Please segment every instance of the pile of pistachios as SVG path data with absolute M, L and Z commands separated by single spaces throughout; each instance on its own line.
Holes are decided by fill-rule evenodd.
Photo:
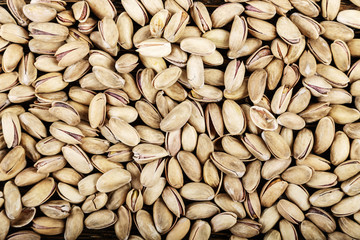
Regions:
M 228 0 L 216 6 L 193 0 L 90 0 L 80 1 L 46 0 L 7 0 L 0 11 L 0 240 L 37 240 L 46 235 L 58 235 L 67 240 L 85 238 L 83 234 L 101 236 L 106 231 L 121 240 L 202 240 L 223 238 L 233 240 L 254 239 L 277 240 L 343 240 L 360 239 L 360 34 L 360 1 L 322 0 Z

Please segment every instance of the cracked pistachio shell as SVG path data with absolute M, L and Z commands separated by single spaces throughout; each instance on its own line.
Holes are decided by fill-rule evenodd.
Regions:
M 16 20 L 18 24 L 24 27 L 28 25 L 29 21 L 29 20 L 25 15 L 23 11 L 23 8 L 26 4 L 24 0 L 8 0 L 7 3 L 7 5 L 10 11 Z
M 63 233 L 64 231 L 65 224 L 63 220 L 58 219 L 54 219 L 47 217 L 38 217 L 34 219 L 33 219 L 31 228 L 36 232 L 43 235 L 57 235 Z
M 58 65 L 61 66 L 66 67 L 71 65 L 77 62 L 85 57 L 89 52 L 89 45 L 86 43 L 82 41 L 73 41 L 75 42 L 70 42 L 63 45 L 59 48 L 57 50 L 55 54 L 56 60 L 58 61 Z
M 263 130 L 274 130 L 278 128 L 278 125 L 276 120 L 272 113 L 266 109 L 262 107 L 256 106 L 252 106 L 250 109 L 250 117 L 253 123 L 258 127 Z
M 260 234 L 260 230 L 262 226 L 261 224 L 254 220 L 252 220 L 247 218 L 243 218 L 245 219 L 241 219 L 237 220 L 237 222 L 231 229 L 230 227 L 230 232 L 235 235 L 242 238 L 251 238 L 256 236 Z
M 56 219 L 63 219 L 67 218 L 70 214 L 71 207 L 69 202 L 68 202 L 64 200 L 52 200 L 45 203 L 40 206 L 40 210 L 48 217 L 50 217 Z
M 265 207 L 270 207 L 274 205 L 274 204 L 278 199 L 285 191 L 288 186 L 288 183 L 280 178 L 281 177 L 275 176 L 277 177 L 272 178 L 266 182 L 261 191 L 259 197 L 260 197 L 261 205 Z M 260 223 L 262 218 L 263 217 L 260 217 Z M 265 212 L 262 213 L 265 214 Z
M 160 123 L 160 129 L 167 132 L 173 131 L 182 128 L 189 119 L 191 115 L 192 109 L 192 105 L 190 101 L 184 101 L 171 110 Z
M 307 123 L 311 123 L 319 120 L 327 115 L 331 109 L 330 104 L 326 102 L 324 103 L 315 103 L 308 105 L 306 109 L 300 113 L 299 112 L 299 116 L 303 118 Z
M 265 67 L 265 71 L 266 69 L 268 75 L 267 80 L 267 88 L 270 90 L 274 90 L 277 86 L 282 76 L 284 67 L 284 63 L 282 60 L 278 59 L 274 59 Z
M 270 41 L 276 38 L 276 31 L 277 31 L 276 27 L 272 24 L 266 21 L 251 17 L 247 17 L 246 21 L 247 21 L 249 33 L 256 38 L 265 41 Z
M 160 234 L 158 233 L 154 224 L 152 216 L 146 211 L 145 210 L 141 210 L 136 213 L 135 222 L 136 225 L 141 235 L 145 237 L 145 239 L 149 239 L 160 240 L 161 238 Z
M 205 221 L 201 220 L 197 220 L 192 226 L 190 232 L 189 238 L 190 240 L 201 239 L 209 239 L 211 234 L 211 228 L 209 223 Z
M 164 30 L 163 37 L 167 40 L 172 43 L 176 42 L 181 36 L 185 30 L 185 28 L 190 18 L 188 14 L 183 11 L 175 13 L 172 17 L 171 17 Z
M 80 116 L 76 109 L 74 108 L 69 104 L 65 102 L 55 101 L 52 103 L 52 107 L 49 110 L 50 113 L 66 123 L 72 126 L 74 126 L 80 123 Z
M 50 134 L 52 135 L 59 140 L 65 143 L 73 144 L 77 144 L 81 142 L 81 140 L 84 136 L 81 131 L 77 128 L 66 124 L 61 122 L 54 122 L 50 127 Z
M 56 15 L 56 19 L 58 23 L 64 26 L 72 26 L 76 21 L 73 15 L 73 14 L 72 10 L 66 10 L 64 11 L 58 12 Z M 80 27 L 79 28 L 80 30 Z
M 112 18 L 106 17 L 100 21 L 98 22 L 98 26 L 99 32 L 101 36 L 103 41 L 107 47 L 111 48 L 115 48 L 117 44 L 119 38 L 119 34 L 117 26 L 115 22 Z
M 350 51 L 347 45 L 344 41 L 337 39 L 330 45 L 332 54 L 333 56 L 334 62 L 338 69 L 342 71 L 346 71 L 349 70 L 351 62 L 351 56 Z
M 236 224 L 236 219 L 237 217 L 235 213 L 229 212 L 222 212 L 224 213 L 220 213 L 213 217 L 210 221 L 210 223 L 214 232 L 219 232 L 230 228 Z
M 75 3 L 71 6 L 73 13 L 74 19 L 80 22 L 85 22 L 88 18 L 90 14 L 90 8 L 88 2 L 84 1 L 79 1 Z
M 102 84 L 110 88 L 120 88 L 124 87 L 125 83 L 125 80 L 119 75 L 115 72 L 107 68 L 100 66 L 94 66 L 92 69 L 94 73 L 97 80 Z
M 142 164 L 148 163 L 158 159 L 164 157 L 168 156 L 168 152 L 162 147 L 157 145 L 145 143 L 143 143 L 136 146 L 132 149 L 133 154 L 133 158 L 137 163 Z
M 349 218 L 345 217 L 340 217 L 342 218 L 339 218 L 338 222 L 341 230 L 345 233 L 351 237 L 355 238 L 359 238 L 360 236 L 359 232 L 360 230 L 360 224 L 354 221 Z
M 143 205 L 143 198 L 141 193 L 142 192 L 136 189 L 133 189 L 129 191 L 126 198 L 126 204 L 130 211 L 132 212 L 136 212 L 142 209 Z
M 116 27 L 117 25 L 119 35 L 118 42 L 122 48 L 127 49 L 127 50 L 132 48 L 133 46 L 133 41 L 134 29 L 132 20 L 126 12 L 122 12 L 118 17 L 116 23 Z
M 294 141 L 293 150 L 293 156 L 297 159 L 301 160 L 306 158 L 312 149 L 313 147 L 314 142 L 314 138 L 313 134 L 309 129 L 305 128 L 298 132 L 298 133 Z
M 250 100 L 255 104 L 256 104 L 260 103 L 265 91 L 267 79 L 267 72 L 263 69 L 258 69 L 251 73 L 251 74 L 248 81 L 248 91 Z
M 10 179 L 14 177 L 25 168 L 26 164 L 25 157 L 25 149 L 21 146 L 17 146 L 12 149 L 1 159 L 0 166 L 0 180 L 5 181 Z
M 336 223 L 333 217 L 328 213 L 320 208 L 312 207 L 312 209 L 311 207 L 306 215 L 306 217 L 310 219 L 318 228 L 327 233 L 332 233 L 335 231 L 336 227 Z
M 359 192 L 359 175 L 357 175 L 353 177 L 346 181 L 341 184 L 341 189 L 349 196 L 353 196 L 358 194 Z
M 338 176 L 338 180 L 340 181 L 344 181 L 356 175 L 360 170 L 360 164 L 359 160 L 348 160 L 341 163 L 334 169 L 334 173 Z
M 249 16 L 264 20 L 266 20 L 270 19 L 274 17 L 276 13 L 276 9 L 274 5 L 269 2 L 255 1 L 250 1 L 246 3 L 245 8 L 245 14 Z
M 293 203 L 287 200 L 284 199 L 280 199 L 276 206 L 278 211 L 285 219 L 294 224 L 298 224 L 302 222 L 303 221 L 305 217 L 303 213 L 300 208 L 299 208 Z
M 322 17 L 326 19 L 327 20 L 334 20 L 338 14 L 340 7 L 340 5 L 341 1 L 337 0 L 325 0 L 321 2 Z
M 21 136 L 21 131 L 20 122 L 18 116 L 13 113 L 7 112 L 9 113 L 4 113 L 4 114 L 1 119 L 3 132 L 4 139 L 6 144 L 8 148 L 14 147 L 20 144 Z
M 175 4 L 176 3 L 181 7 L 187 11 L 189 10 L 189 8 L 193 6 L 193 0 L 175 0 Z
M 307 41 L 307 45 L 310 51 L 312 52 L 316 59 L 325 65 L 329 65 L 330 64 L 332 60 L 332 56 L 330 48 L 327 42 L 321 37 L 320 37 L 316 39 L 310 39 Z
M 305 36 L 301 35 L 299 43 L 295 44 L 289 46 L 288 52 L 285 58 L 284 59 L 284 63 L 286 64 L 290 64 L 295 62 L 299 59 L 305 48 L 306 44 Z
M 242 161 L 235 157 L 226 153 L 222 152 L 213 152 L 210 157 L 213 162 L 217 168 L 223 172 L 233 177 L 237 177 L 238 178 L 242 177 L 245 173 L 246 169 L 244 164 Z
M 326 31 L 325 30 L 323 26 L 313 19 L 307 16 L 303 15 L 299 13 L 293 13 L 290 17 L 291 21 L 299 28 L 300 32 L 306 36 L 307 37 L 312 39 L 316 39 L 322 34 Z
M 161 159 L 159 160 L 147 163 L 141 172 L 140 178 L 140 182 L 141 182 L 143 186 L 148 187 L 153 187 L 157 183 L 161 176 L 163 172 L 165 165 L 165 161 L 164 161 Z
M 275 38 L 271 43 L 271 51 L 276 58 L 281 59 L 285 59 L 283 58 L 287 55 L 288 49 L 289 47 L 287 43 L 285 43 L 282 39 L 278 38 Z
M 279 36 L 287 43 L 291 45 L 296 44 L 300 42 L 301 34 L 301 33 L 297 26 L 288 18 L 284 16 L 283 16 L 279 18 L 276 24 L 276 30 Z
M 204 33 L 207 31 L 211 30 L 212 26 L 212 21 L 210 17 L 209 13 L 205 5 L 201 2 L 195 2 L 190 10 L 191 16 L 199 29 Z
M 61 42 L 67 39 L 69 32 L 68 28 L 59 24 L 47 22 L 41 23 L 31 22 L 28 27 L 30 34 L 28 35 L 32 37 L 35 39 L 48 42 Z
M 176 189 L 173 188 L 168 186 L 163 190 L 162 195 L 161 194 L 163 200 L 168 208 L 174 215 L 178 217 L 181 215 L 185 215 L 185 206 L 183 200 L 181 196 Z
M 270 47 L 266 45 L 262 47 L 261 47 L 248 58 L 245 65 L 247 70 L 251 72 L 256 70 L 264 68 L 270 63 L 274 56 L 271 53 Z
M 91 101 L 89 107 L 89 119 L 90 125 L 92 128 L 96 128 L 103 125 L 105 121 L 106 115 L 106 95 L 103 93 L 98 93 L 98 94 L 94 96 L 94 97 Z
M 313 96 L 318 97 L 326 96 L 328 92 L 332 89 L 332 87 L 326 80 L 326 79 L 320 76 L 315 76 L 315 75 L 310 77 L 304 78 L 302 82 L 304 86 L 308 88 Z
M 268 148 L 274 157 L 281 159 L 286 159 L 290 157 L 291 153 L 290 147 L 288 145 L 283 137 L 279 134 L 273 131 L 263 131 L 262 133 L 262 137 Z
M 253 54 L 257 49 L 261 47 L 263 41 L 257 38 L 250 38 L 248 37 L 245 42 L 243 46 L 238 52 L 228 51 L 227 55 L 229 59 L 234 59 L 240 57 L 247 56 Z
M 244 62 L 236 59 L 230 61 L 226 68 L 224 75 L 224 81 L 225 89 L 231 92 L 235 91 L 239 89 L 243 83 L 245 74 L 245 67 Z
M 211 18 L 213 25 L 214 28 L 220 28 L 224 26 L 228 23 L 231 22 L 236 15 L 240 15 L 244 10 L 244 7 L 239 3 L 227 3 L 221 5 L 215 9 L 213 13 L 211 14 Z
M 190 229 L 190 226 L 191 224 L 188 218 L 184 217 L 181 217 L 174 226 L 168 233 L 166 237 L 166 240 L 174 239 L 175 240 L 180 240 L 184 238 Z
M 245 135 L 241 137 L 241 139 L 243 143 L 249 151 L 250 152 L 257 158 L 260 160 L 265 161 L 270 159 L 271 155 L 267 147 L 261 138 L 261 137 L 255 134 L 247 133 L 245 133 Z
M 149 22 L 151 35 L 153 37 L 161 37 L 168 22 L 171 16 L 170 12 L 168 10 L 164 9 L 163 9 L 158 12 L 151 18 L 150 23 Z
M 314 17 L 313 18 L 317 17 L 320 13 L 320 8 L 316 1 L 310 0 L 290 0 L 290 3 L 300 12 L 310 17 Z
M 76 170 L 81 173 L 85 174 L 90 173 L 93 169 L 93 167 L 86 153 L 77 145 L 67 145 L 62 147 L 62 152 L 67 162 Z
M 45 179 L 41 181 L 35 185 L 27 192 L 22 196 L 22 202 L 25 207 L 35 207 L 40 205 L 46 201 L 55 193 L 56 185 L 56 184 L 53 178 L 45 178 Z
M 343 72 L 336 68 L 335 67 L 323 64 L 318 64 L 316 70 L 319 75 L 325 78 L 326 81 L 334 87 L 343 88 L 347 87 L 350 80 Z

